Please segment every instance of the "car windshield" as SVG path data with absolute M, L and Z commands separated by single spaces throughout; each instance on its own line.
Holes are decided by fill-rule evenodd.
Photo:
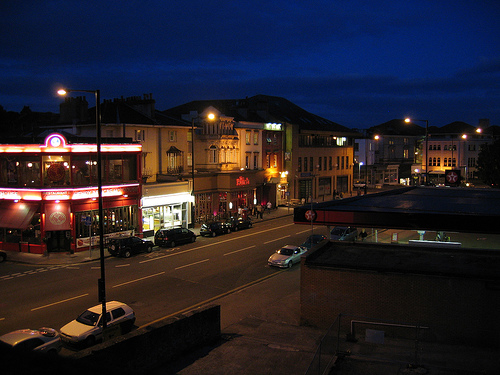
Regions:
M 88 310 L 84 312 L 76 319 L 80 323 L 91 326 L 95 326 L 99 320 L 100 314 L 95 313 Z
M 292 255 L 294 251 L 292 250 L 294 249 L 286 248 L 280 248 L 282 249 L 278 250 L 278 253 L 282 255 Z
M 346 228 L 334 228 L 331 233 L 333 235 L 342 235 L 344 233 L 345 229 Z

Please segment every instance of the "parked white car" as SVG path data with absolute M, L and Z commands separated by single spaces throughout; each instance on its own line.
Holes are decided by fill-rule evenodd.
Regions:
M 290 245 L 286 245 L 280 249 L 275 252 L 268 260 L 268 265 L 272 266 L 276 266 L 282 268 L 288 268 L 292 267 L 294 263 L 300 262 L 301 255 L 307 252 L 307 249 L 303 248 L 299 246 Z
M 84 344 L 87 346 L 93 346 L 97 341 L 102 339 L 103 328 L 102 309 L 102 303 L 85 311 L 74 320 L 62 327 L 60 330 L 62 341 L 69 344 Z M 106 302 L 106 307 L 107 327 L 120 325 L 123 333 L 130 331 L 135 323 L 135 313 L 129 306 L 124 303 L 116 301 Z

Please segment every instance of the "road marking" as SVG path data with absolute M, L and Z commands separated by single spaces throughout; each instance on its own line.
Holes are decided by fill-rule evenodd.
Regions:
M 264 281 L 270 278 L 278 275 L 283 272 L 287 272 L 287 270 L 279 270 L 279 271 L 256 280 L 218 295 L 196 304 L 176 312 L 155 320 L 137 328 L 141 329 L 154 324 L 163 320 L 183 313 L 188 311 L 193 310 L 199 307 L 231 294 L 245 289 L 249 287 Z
M 116 265 L 115 268 L 128 267 L 131 265 L 129 264 L 125 264 L 121 265 Z
M 257 246 L 255 245 L 248 247 L 238 250 L 234 251 L 224 254 L 223 254 L 224 256 L 229 255 L 243 251 L 253 248 L 254 248 Z
M 133 280 L 120 284 L 114 286 L 111 288 L 115 288 L 126 285 L 140 281 L 150 278 L 155 277 L 166 273 L 164 272 L 160 272 L 162 273 L 159 273 L 151 275 L 141 278 Z
M 49 307 L 66 302 L 80 298 L 90 295 L 88 294 L 89 293 L 85 294 L 67 299 L 63 300 L 39 307 L 31 309 L 31 311 L 34 311 Z
M 263 243 L 264 244 L 266 244 L 280 240 L 282 240 L 282 239 L 290 237 L 292 235 L 289 235 L 279 238 L 268 241 Z
M 199 264 L 205 262 L 209 261 L 209 259 L 205 259 L 205 260 L 200 261 L 189 264 L 175 268 L 175 270 L 177 270 L 187 267 Z
M 197 247 L 176 253 L 172 254 L 169 254 L 150 259 L 144 260 L 138 263 L 144 263 L 154 261 L 173 256 L 184 254 L 192 251 L 196 251 L 203 248 L 218 245 L 222 243 L 241 239 L 241 238 L 250 236 L 254 236 L 254 235 L 266 232 L 276 230 L 290 226 L 291 226 L 296 224 L 291 223 L 293 224 L 289 224 L 273 228 L 250 234 L 243 235 L 239 236 L 236 238 L 231 238 L 224 240 L 217 241 L 210 244 L 208 244 Z
M 295 234 L 301 234 L 307 232 L 311 232 L 311 229 L 309 229 L 311 228 L 307 229 L 303 231 L 298 232 Z

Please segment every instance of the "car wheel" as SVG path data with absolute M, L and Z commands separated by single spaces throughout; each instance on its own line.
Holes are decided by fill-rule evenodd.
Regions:
M 131 331 L 134 323 L 132 320 L 128 320 L 128 321 L 121 323 L 120 327 L 123 334 L 128 333 Z
M 85 340 L 85 345 L 88 347 L 95 345 L 96 341 L 95 337 L 93 336 L 88 336 Z
M 171 241 L 170 246 L 171 247 L 175 247 L 176 245 L 175 241 Z
M 0 263 L 5 261 L 6 259 L 6 254 L 4 253 L 0 253 Z
M 212 232 L 212 237 L 215 237 L 216 236 L 216 232 Z
M 191 238 L 191 242 L 195 242 L 196 240 L 196 236 L 194 236 Z
M 231 229 L 228 228 L 227 231 L 228 234 L 231 233 Z
M 287 268 L 292 268 L 293 264 L 293 261 L 290 261 L 287 266 L 289 267 Z
M 251 228 L 253 224 L 251 222 L 248 226 L 248 228 Z
M 151 253 L 153 249 L 152 246 L 148 246 L 146 251 L 148 252 L 146 253 Z
M 238 227 L 236 227 L 232 230 L 237 231 L 238 231 Z
M 130 250 L 126 250 L 124 253 L 124 257 L 127 258 L 128 258 L 132 255 L 131 254 Z

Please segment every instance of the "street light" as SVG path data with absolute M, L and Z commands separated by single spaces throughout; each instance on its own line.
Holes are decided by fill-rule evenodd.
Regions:
M 425 155 L 425 184 L 427 187 L 428 183 L 428 177 L 429 173 L 428 168 L 428 120 L 418 120 L 414 119 L 413 121 L 421 121 L 426 123 L 425 134 L 425 150 L 426 148 Z M 409 123 L 413 120 L 409 118 L 405 118 L 404 122 Z
M 98 281 L 98 296 L 99 302 L 102 302 L 102 318 L 103 330 L 107 328 L 106 313 L 106 300 L 105 277 L 104 250 L 104 231 L 102 185 L 102 168 L 101 145 L 101 125 L 100 102 L 100 90 L 78 90 L 60 89 L 57 93 L 62 96 L 63 96 L 71 92 L 76 92 L 91 93 L 95 95 L 96 105 L 96 134 L 98 181 L 98 194 L 99 238 L 100 260 L 101 277 Z
M 196 202 L 195 195 L 195 146 L 194 148 L 195 139 L 194 124 L 196 119 L 200 119 L 198 115 L 192 117 L 191 122 L 191 162 L 192 166 L 191 170 L 192 176 L 192 188 L 191 193 L 193 202 L 191 208 L 191 216 L 192 226 L 194 229 L 195 221 L 195 200 Z M 207 118 L 211 121 L 215 120 L 215 113 L 208 113 Z

